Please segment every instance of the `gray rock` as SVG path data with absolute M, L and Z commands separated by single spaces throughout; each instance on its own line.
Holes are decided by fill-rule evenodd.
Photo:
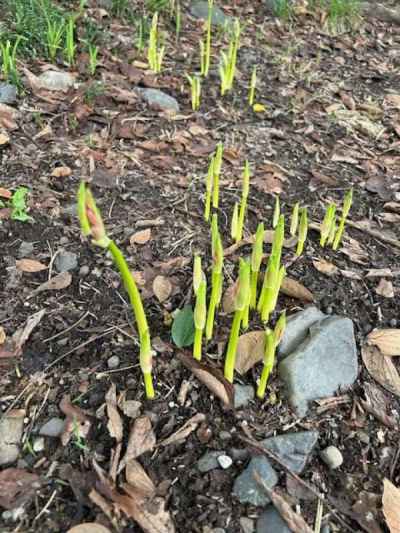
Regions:
M 289 401 L 299 416 L 305 416 L 308 410 L 308 402 L 318 399 L 332 396 L 341 388 L 349 387 L 355 382 L 358 372 L 358 365 L 353 323 L 350 319 L 337 316 L 333 316 L 318 322 L 311 326 L 309 335 L 303 343 L 279 364 L 278 371 L 281 378 L 285 383 L 289 398 Z
M 247 467 L 235 480 L 233 489 L 233 493 L 239 500 L 242 504 L 249 503 L 258 506 L 265 506 L 271 501 L 259 485 L 254 478 L 254 472 L 257 472 L 268 487 L 272 488 L 278 483 L 278 476 L 268 460 L 262 456 L 257 456 L 252 459 Z
M 88 265 L 84 265 L 80 268 L 79 272 L 79 276 L 82 277 L 86 277 L 89 273 L 90 270 Z
M 48 70 L 39 76 L 38 79 L 41 86 L 46 89 L 52 91 L 67 91 L 74 83 L 74 78 L 71 74 L 67 72 L 63 72 Z
M 320 452 L 320 457 L 328 467 L 332 470 L 338 468 L 342 465 L 343 461 L 343 456 L 339 449 L 332 445 L 326 448 Z
M 19 258 L 23 258 L 28 256 L 32 254 L 34 247 L 33 243 L 24 241 L 22 241 L 19 247 L 18 252 L 18 256 Z
M 230 468 L 231 465 L 232 467 L 233 462 L 231 458 L 227 455 L 221 455 L 217 457 L 217 461 L 220 466 L 222 469 L 226 469 Z
M 50 437 L 54 437 L 55 438 L 60 436 L 63 432 L 65 423 L 64 420 L 56 417 L 54 417 L 49 420 L 41 427 L 39 431 L 39 435 Z
M 68 251 L 62 250 L 56 257 L 54 264 L 58 272 L 65 272 L 76 269 L 78 265 L 78 259 L 77 254 Z
M 208 2 L 203 0 L 192 2 L 190 9 L 190 14 L 195 18 L 203 20 L 208 20 Z M 230 22 L 230 17 L 226 16 L 220 8 L 214 4 L 212 11 L 212 16 L 211 21 L 212 25 L 224 26 L 226 24 Z
M 20 444 L 23 431 L 25 411 L 20 409 L 15 409 L 11 411 L 0 420 L 0 465 L 2 466 L 12 463 L 18 459 L 20 448 Z
M 157 89 L 149 88 L 144 89 L 136 89 L 139 94 L 148 105 L 154 109 L 169 112 L 178 113 L 180 109 L 177 100 L 171 96 Z
M 218 457 L 226 455 L 224 451 L 213 451 L 205 453 L 198 461 L 197 465 L 199 472 L 206 473 L 210 471 L 221 467 L 218 461 Z
M 303 310 L 288 317 L 286 327 L 278 349 L 278 357 L 283 358 L 288 355 L 302 343 L 306 338 L 309 332 L 309 328 L 316 322 L 325 318 L 325 316 L 316 306 L 308 306 Z
M 120 358 L 116 355 L 112 356 L 107 360 L 107 365 L 110 370 L 112 370 L 118 368 L 120 363 Z
M 250 401 L 254 399 L 255 394 L 254 389 L 251 385 L 244 385 L 234 384 L 234 406 L 236 409 L 241 407 L 245 407 Z
M 270 505 L 267 508 L 257 520 L 256 533 L 291 533 L 292 531 L 288 526 L 274 506 Z
M 239 520 L 240 525 L 243 533 L 254 533 L 254 521 L 251 519 L 247 517 L 241 517 Z
M 0 83 L 0 103 L 3 104 L 13 104 L 16 102 L 17 98 L 17 89 L 14 85 L 7 83 Z
M 302 472 L 305 466 L 309 456 L 316 444 L 319 436 L 318 431 L 303 431 L 305 432 L 290 433 L 266 439 L 261 442 L 262 446 L 274 453 L 290 470 L 298 474 Z

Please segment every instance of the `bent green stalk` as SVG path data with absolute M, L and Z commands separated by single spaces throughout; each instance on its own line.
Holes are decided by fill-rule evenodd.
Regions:
M 291 218 L 290 233 L 291 236 L 295 236 L 297 232 L 299 219 L 299 204 L 298 202 L 294 205 Z
M 239 277 L 239 281 L 238 288 L 234 303 L 235 311 L 230 333 L 225 361 L 224 376 L 231 383 L 233 382 L 233 378 L 238 340 L 243 313 L 249 300 L 250 282 L 250 264 L 246 261 L 240 258 Z
M 257 398 L 263 399 L 265 395 L 266 386 L 275 361 L 275 347 L 274 336 L 273 331 L 268 328 L 266 331 L 265 342 L 263 368 L 257 390 Z
M 344 232 L 346 220 L 352 204 L 353 194 L 353 189 L 351 188 L 346 194 L 344 200 L 341 219 L 340 218 L 339 226 L 335 235 L 332 246 L 333 250 L 337 250 L 338 246 L 339 246 Z
M 242 239 L 244 222 L 247 206 L 247 202 L 249 191 L 250 173 L 249 164 L 246 159 L 242 180 L 242 196 L 239 215 L 238 219 L 237 232 L 235 240 L 237 242 Z
M 326 210 L 326 212 L 322 223 L 320 227 L 320 243 L 321 247 L 324 247 L 331 233 L 332 226 L 334 223 L 336 210 L 336 206 L 334 203 L 330 203 Z
M 250 309 L 255 309 L 257 300 L 257 288 L 259 273 L 260 268 L 262 259 L 263 251 L 264 228 L 264 224 L 262 222 L 258 225 L 252 250 L 251 265 L 251 288 L 250 305 Z

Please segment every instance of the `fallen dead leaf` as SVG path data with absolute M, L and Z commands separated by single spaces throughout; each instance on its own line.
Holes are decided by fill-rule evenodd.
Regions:
M 30 297 L 35 295 L 40 292 L 47 290 L 61 290 L 67 288 L 71 284 L 72 280 L 72 276 L 70 272 L 63 272 L 58 274 L 47 281 L 38 286 L 33 292 Z
M 130 243 L 131 245 L 135 244 L 139 244 L 141 245 L 145 244 L 151 239 L 152 233 L 150 228 L 149 228 L 142 230 L 135 233 L 130 237 Z
M 364 385 L 365 400 L 360 399 L 361 404 L 365 411 L 373 415 L 378 420 L 388 427 L 391 428 L 397 428 L 400 422 L 394 416 L 390 416 L 388 413 L 389 402 L 387 400 L 383 391 L 374 384 L 366 381 Z
M 0 146 L 3 146 L 9 143 L 10 142 L 10 138 L 7 134 L 3 133 L 0 133 Z
M 132 459 L 136 459 L 142 454 L 153 450 L 156 444 L 156 439 L 149 416 L 142 416 L 134 420 L 130 431 L 126 453 L 119 467 L 119 471 Z
M 0 327 L 0 345 L 4 344 L 5 340 L 6 340 L 6 334 L 4 329 L 1 325 Z
M 26 470 L 19 468 L 8 468 L 0 472 L 0 506 L 6 509 L 11 509 L 20 507 L 33 497 L 38 489 L 40 488 L 40 479 L 37 474 L 28 472 Z
M 325 274 L 329 276 L 331 276 L 337 273 L 338 273 L 339 269 L 333 264 L 329 262 L 324 259 L 319 259 L 321 260 L 313 260 L 313 264 L 316 269 L 320 272 Z
M 107 426 L 110 436 L 116 439 L 117 443 L 121 443 L 123 436 L 123 425 L 121 417 L 119 413 L 117 405 L 116 390 L 116 386 L 113 382 L 105 397 L 107 410 L 107 415 L 109 420 Z
M 172 272 L 183 268 L 192 262 L 190 257 L 179 256 L 170 259 L 164 262 L 155 262 L 154 265 L 155 268 L 160 268 L 163 273 L 168 274 Z
M 234 390 L 232 384 L 227 381 L 220 370 L 209 366 L 197 361 L 191 356 L 182 351 L 178 351 L 176 355 L 179 360 L 216 396 L 229 408 L 233 408 Z
M 18 128 L 18 125 L 16 121 L 19 117 L 19 113 L 12 107 L 2 103 L 0 103 L 0 126 L 8 130 L 14 130 Z
M 94 522 L 87 522 L 89 523 L 85 523 L 79 524 L 71 528 L 66 532 L 68 533 L 111 533 L 111 530 L 101 524 Z
M 146 497 L 150 497 L 155 496 L 156 488 L 153 482 L 137 459 L 132 459 L 127 462 L 125 471 L 126 479 L 129 485 Z
M 385 97 L 385 101 L 390 104 L 390 105 L 395 107 L 400 110 L 400 95 L 396 94 L 390 94 Z
M 198 413 L 192 417 L 180 428 L 167 438 L 160 442 L 159 445 L 166 446 L 178 441 L 182 441 L 186 439 L 191 433 L 197 429 L 198 425 L 206 420 L 206 416 L 202 413 Z
M 365 277 L 369 278 L 370 277 L 394 277 L 400 275 L 400 269 L 380 268 L 382 269 L 371 269 L 366 273 Z
M 14 462 L 18 459 L 24 424 L 24 420 L 26 412 L 24 409 L 12 409 L 1 418 L 0 423 L 0 465 L 6 465 Z
M 368 345 L 364 345 L 361 350 L 361 353 L 364 364 L 371 376 L 386 389 L 393 394 L 400 397 L 400 377 L 394 364 L 391 358 L 383 355 L 377 347 Z
M 167 277 L 158 274 L 155 278 L 152 285 L 153 291 L 159 302 L 161 303 L 168 299 L 171 294 L 172 290 L 172 285 L 170 281 Z
M 314 302 L 314 296 L 311 291 L 310 291 L 299 282 L 289 277 L 284 277 L 281 287 L 281 292 L 286 295 L 299 300 L 307 302 Z
M 71 403 L 69 395 L 64 395 L 59 406 L 61 411 L 66 415 L 66 419 L 64 429 L 61 438 L 62 445 L 66 446 L 72 437 L 85 439 L 88 435 L 91 427 L 91 423 L 86 413 L 79 407 Z
M 375 329 L 367 336 L 367 340 L 368 344 L 378 347 L 382 354 L 386 356 L 400 356 L 400 329 L 391 329 Z
M 0 348 L 0 358 L 5 357 L 7 358 L 12 357 L 17 357 L 21 355 L 23 346 L 29 338 L 33 330 L 39 323 L 45 314 L 47 310 L 43 309 L 29 316 L 24 326 L 15 331 L 11 338 L 4 343 Z
M 238 341 L 235 364 L 236 371 L 243 375 L 255 365 L 262 360 L 264 355 L 265 333 L 264 331 L 253 331 L 244 334 L 239 337 Z
M 382 278 L 379 283 L 375 290 L 376 294 L 386 298 L 393 298 L 394 296 L 394 291 L 393 284 L 389 281 L 383 278 Z
M 72 174 L 72 170 L 68 167 L 64 166 L 60 166 L 55 168 L 54 168 L 51 174 L 52 177 L 60 178 L 64 177 L 68 177 Z
M 237 279 L 236 281 L 227 288 L 223 296 L 222 303 L 222 307 L 224 312 L 227 313 L 231 313 L 235 311 L 235 307 L 234 302 L 236 293 L 238 288 L 239 280 Z
M 48 267 L 42 263 L 36 260 L 30 259 L 22 259 L 16 261 L 16 265 L 17 269 L 23 272 L 31 273 L 40 272 L 38 271 L 46 270 Z
M 10 199 L 12 196 L 12 192 L 7 189 L 0 187 L 0 196 L 1 198 Z
M 388 526 L 391 533 L 400 533 L 400 489 L 387 479 L 384 479 L 383 483 L 382 510 L 386 520 Z

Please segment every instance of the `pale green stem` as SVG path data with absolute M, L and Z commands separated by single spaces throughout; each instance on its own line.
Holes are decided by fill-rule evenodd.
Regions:
M 344 232 L 346 219 L 345 217 L 342 217 L 339 224 L 339 228 L 338 228 L 333 242 L 332 249 L 335 250 L 338 248 L 342 238 Z
M 251 274 L 251 292 L 250 305 L 250 309 L 254 309 L 256 308 L 257 300 L 257 288 L 259 272 L 257 271 L 252 271 Z
M 195 332 L 193 350 L 193 356 L 196 360 L 200 361 L 202 356 L 202 341 L 203 331 L 204 330 L 195 328 Z
M 235 313 L 231 329 L 228 345 L 225 362 L 224 374 L 226 379 L 231 383 L 233 382 L 234 371 L 236 355 L 238 339 L 239 335 L 243 311 L 238 309 Z
M 236 237 L 236 242 L 240 241 L 242 238 L 244 222 L 247 204 L 247 197 L 244 196 L 241 203 L 238 221 L 238 225 Z
M 258 398 L 263 399 L 265 395 L 266 386 L 268 381 L 271 370 L 270 366 L 264 365 L 257 390 L 257 396 Z

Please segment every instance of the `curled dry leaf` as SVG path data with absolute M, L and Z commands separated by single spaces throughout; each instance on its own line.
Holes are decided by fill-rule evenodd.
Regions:
M 171 294 L 173 288 L 171 282 L 167 277 L 158 274 L 155 278 L 152 285 L 153 291 L 159 302 L 161 303 L 168 299 Z
M 65 424 L 61 439 L 63 446 L 67 445 L 73 435 L 77 438 L 86 438 L 91 428 L 91 423 L 86 413 L 77 406 L 71 403 L 69 395 L 64 395 L 60 403 L 60 409 L 66 416 Z
M 372 345 L 377 346 L 384 356 L 400 356 L 400 329 L 387 329 L 375 329 L 367 336 L 367 340 L 368 344 Z
M 70 272 L 63 272 L 58 274 L 49 280 L 43 283 L 37 287 L 31 296 L 43 291 L 48 290 L 61 290 L 67 288 L 71 284 L 72 280 L 72 276 Z
M 384 486 L 382 500 L 382 509 L 388 526 L 391 533 L 400 533 L 400 489 L 396 487 L 393 483 L 387 479 L 384 479 L 383 484 Z
M 324 259 L 319 259 L 321 260 L 313 260 L 313 264 L 316 269 L 320 272 L 325 274 L 329 276 L 331 276 L 337 273 L 338 273 L 339 269 L 333 264 L 329 262 Z
M 129 485 L 144 496 L 149 497 L 155 496 L 156 488 L 153 482 L 139 462 L 135 459 L 132 459 L 127 462 L 125 471 L 126 479 Z
M 89 522 L 87 523 L 83 523 L 75 526 L 71 528 L 66 532 L 68 533 L 111 533 L 110 529 L 109 529 L 101 524 L 94 522 Z
M 150 228 L 148 228 L 134 233 L 130 238 L 130 243 L 131 245 L 135 244 L 139 244 L 141 245 L 145 244 L 151 239 L 152 233 Z
M 54 168 L 51 174 L 52 176 L 57 178 L 68 177 L 72 174 L 72 170 L 68 167 L 64 166 L 61 166 Z
M 235 367 L 236 371 L 243 375 L 256 364 L 262 360 L 264 355 L 265 333 L 264 331 L 254 331 L 243 334 L 239 337 L 238 342 L 236 356 Z
M 361 399 L 360 400 L 364 410 L 373 415 L 378 420 L 388 427 L 393 428 L 398 428 L 398 421 L 395 417 L 388 414 L 388 402 L 382 390 L 373 383 L 365 382 L 364 385 L 365 400 Z
M 8 468 L 0 472 L 0 506 L 6 509 L 10 509 L 17 508 L 21 506 L 34 496 L 37 490 L 40 486 L 40 479 L 38 475 L 34 473 L 30 473 L 23 469 L 17 468 Z
M 379 295 L 383 297 L 389 298 L 393 298 L 394 296 L 394 290 L 392 282 L 382 278 L 379 283 L 375 290 L 375 292 Z
M 191 433 L 197 429 L 198 425 L 206 420 L 206 416 L 202 413 L 198 413 L 192 417 L 180 428 L 170 436 L 158 444 L 166 446 L 175 442 L 185 440 Z
M 40 262 L 36 260 L 30 259 L 22 259 L 16 261 L 16 265 L 17 269 L 23 272 L 33 273 L 48 269 L 47 268 L 47 266 Z
M 233 385 L 226 380 L 220 370 L 209 366 L 197 361 L 190 355 L 182 351 L 177 351 L 177 357 L 182 363 L 187 368 L 216 396 L 229 408 L 233 408 L 234 390 Z
M 289 277 L 284 277 L 281 287 L 281 292 L 286 295 L 299 300 L 307 302 L 314 302 L 314 296 L 310 290 L 309 290 L 297 281 Z
M 19 113 L 12 107 L 2 103 L 0 103 L 0 126 L 8 130 L 14 130 L 18 128 L 16 121 L 19 117 Z
M 132 459 L 135 459 L 144 453 L 151 451 L 154 449 L 156 442 L 156 438 L 149 417 L 143 416 L 138 418 L 134 421 L 130 431 L 127 448 L 124 458 L 121 463 L 119 470 L 121 471 L 124 466 Z
M 29 338 L 31 334 L 34 329 L 39 323 L 45 314 L 46 310 L 42 309 L 28 318 L 24 326 L 15 331 L 10 340 L 4 343 L 4 344 L 0 349 L 0 357 L 17 357 L 21 355 L 23 346 Z
M 369 345 L 364 345 L 361 350 L 362 358 L 367 369 L 371 376 L 387 390 L 400 398 L 400 377 L 394 364 L 390 357 L 383 355 L 377 347 Z
M 116 385 L 112 384 L 105 397 L 106 401 L 107 413 L 109 420 L 107 426 L 111 437 L 115 438 L 118 444 L 122 441 L 123 435 L 123 425 L 122 420 L 117 407 L 116 389 Z

